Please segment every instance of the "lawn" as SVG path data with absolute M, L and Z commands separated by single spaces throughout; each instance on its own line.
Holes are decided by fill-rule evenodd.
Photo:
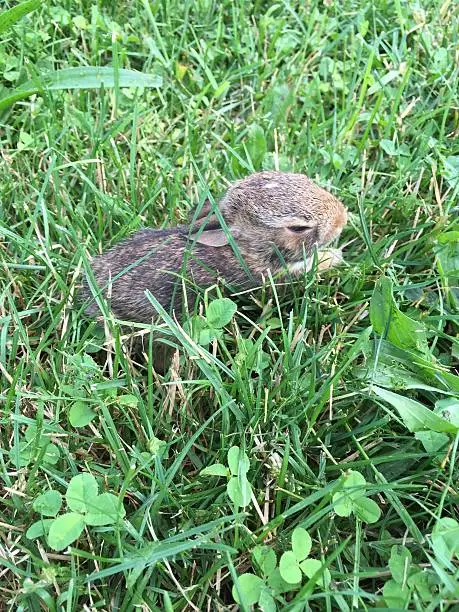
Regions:
M 262 2 L 237 0 L 157 1 L 51 0 L 0 32 L 0 610 L 305 610 L 322 611 L 384 608 L 438 611 L 459 609 L 459 370 L 459 183 L 458 6 L 448 0 Z M 164 376 L 148 367 L 154 348 L 150 341 L 143 360 L 128 354 L 113 316 L 101 328 L 85 315 L 76 295 L 90 258 L 142 226 L 166 227 L 186 221 L 190 210 L 209 193 L 217 199 L 231 182 L 259 169 L 305 172 L 349 207 L 349 221 L 340 239 L 345 261 L 338 267 L 281 283 L 271 279 L 253 294 L 204 296 L 202 313 L 184 328 L 165 314 L 159 325 L 179 351 Z M 106 66 L 111 76 L 103 89 L 88 89 L 89 67 Z M 71 69 L 67 88 L 53 89 L 53 71 Z M 13 104 L 1 103 L 21 86 L 32 89 Z M 1 11 L 15 4 L 3 1 Z

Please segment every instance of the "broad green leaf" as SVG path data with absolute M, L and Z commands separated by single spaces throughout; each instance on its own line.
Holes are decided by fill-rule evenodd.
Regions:
M 138 398 L 135 395 L 131 394 L 123 394 L 125 395 L 118 396 L 117 399 L 118 404 L 124 406 L 137 407 L 139 402 Z
M 217 338 L 218 339 L 222 337 L 223 333 L 222 329 L 219 329 L 211 327 L 206 319 L 200 316 L 196 315 L 185 322 L 184 327 L 185 331 L 191 335 L 200 346 L 207 347 L 210 343 L 210 342 Z
M 354 470 L 349 470 L 345 475 L 343 485 L 345 490 L 349 490 L 349 495 L 351 500 L 355 500 L 366 494 L 365 493 L 365 489 L 366 481 L 364 477 L 361 473 Z
M 56 516 L 61 508 L 62 504 L 62 496 L 60 492 L 55 490 L 49 490 L 40 495 L 34 500 L 33 505 L 33 509 L 44 516 Z
M 205 476 L 228 476 L 229 472 L 228 468 L 222 464 L 217 463 L 212 465 L 208 466 L 202 470 L 201 469 L 200 475 Z
M 407 581 L 408 575 L 412 560 L 411 552 L 404 545 L 394 545 L 391 549 L 391 556 L 388 565 L 394 581 L 400 584 L 405 584 Z
M 159 458 L 163 457 L 166 452 L 167 448 L 167 442 L 156 437 L 157 436 L 152 436 L 148 442 L 148 450 L 154 457 L 158 456 Z
M 299 562 L 306 558 L 309 554 L 311 550 L 312 545 L 312 541 L 310 535 L 304 528 L 299 527 L 293 530 L 291 541 L 292 539 L 292 550 L 296 557 Z
M 398 347 L 393 344 L 382 339 L 379 339 L 374 341 L 371 346 L 373 350 L 373 357 L 377 355 L 378 364 L 383 362 L 394 367 L 400 367 L 400 371 L 403 375 L 407 367 L 413 371 L 417 377 L 421 377 L 432 387 L 438 391 L 449 392 L 459 392 L 459 376 L 446 371 L 444 366 L 433 361 L 431 356 L 427 359 L 423 359 L 419 354 L 414 351 L 405 350 Z
M 423 602 L 429 601 L 432 597 L 432 588 L 436 583 L 436 577 L 431 573 L 427 571 L 423 570 L 419 570 L 410 575 L 408 579 L 408 585 L 411 589 L 415 589 L 418 593 L 421 598 Z
M 242 363 L 247 360 L 248 356 L 253 352 L 254 347 L 254 343 L 252 339 L 248 338 L 239 338 L 237 344 L 238 348 L 238 352 L 235 358 L 238 363 Z
M 418 431 L 427 430 L 456 434 L 459 429 L 459 427 L 440 417 L 417 401 L 381 388 L 373 386 L 372 389 L 376 395 L 393 406 L 396 409 L 408 430 L 413 433 Z
M 263 585 L 264 585 L 263 580 L 259 577 L 251 573 L 244 573 L 238 579 L 239 589 L 241 593 L 245 606 L 248 607 L 255 605 L 258 601 L 260 597 Z M 235 585 L 232 588 L 232 595 L 237 604 L 241 604 L 241 600 L 239 599 L 239 595 Z
M 354 512 L 361 520 L 370 524 L 378 521 L 381 515 L 381 511 L 377 503 L 371 499 L 364 497 L 360 497 L 354 501 Z
M 273 572 L 276 567 L 277 562 L 276 555 L 273 549 L 266 546 L 257 545 L 252 552 L 252 559 L 264 576 L 269 576 Z
M 260 597 L 258 601 L 258 605 L 259 609 L 263 612 L 276 612 L 277 608 L 275 601 L 268 588 L 263 588 Z
M 368 95 L 372 95 L 382 89 L 391 82 L 395 79 L 400 78 L 400 70 L 391 70 L 382 76 L 378 76 L 378 77 L 374 84 L 369 87 L 368 91 Z M 392 142 L 385 140 L 381 140 L 381 144 L 384 142 Z
M 280 559 L 279 564 L 279 568 L 281 576 L 284 580 L 290 584 L 301 582 L 302 576 L 299 564 L 296 556 L 293 551 L 290 550 L 283 553 Z
M 83 516 L 78 513 L 71 512 L 64 514 L 53 520 L 48 533 L 48 543 L 50 547 L 57 551 L 61 551 L 65 549 L 73 542 L 79 538 L 84 528 L 85 524 Z
M 455 188 L 459 183 L 459 155 L 453 155 L 446 158 L 444 164 L 444 173 L 445 177 L 451 188 Z
M 255 170 L 260 170 L 262 167 L 263 160 L 267 150 L 266 140 L 263 128 L 256 124 L 249 126 L 247 139 L 245 144 L 252 163 Z
M 47 534 L 49 531 L 51 525 L 55 519 L 53 518 L 46 519 L 42 519 L 34 523 L 30 526 L 26 532 L 26 537 L 32 540 Z
M 79 400 L 74 402 L 70 409 L 69 414 L 69 420 L 70 424 L 74 427 L 84 427 L 88 425 L 96 416 L 96 414 L 92 408 L 87 404 L 89 403 Z
M 348 517 L 353 511 L 354 505 L 348 493 L 343 490 L 338 492 L 333 495 L 332 500 L 334 506 L 334 510 L 338 516 L 344 517 Z
M 455 555 L 459 559 L 459 523 L 454 519 L 449 517 L 445 517 L 438 520 L 432 532 L 432 546 L 436 556 L 443 564 L 448 564 Z
M 398 149 L 395 145 L 391 140 L 383 139 L 380 142 L 380 147 L 390 156 L 396 156 L 399 154 Z
M 102 85 L 106 88 L 110 88 L 115 87 L 117 76 L 120 88 L 132 88 L 139 87 L 154 88 L 161 87 L 162 83 L 162 77 L 158 75 L 145 73 L 127 69 L 120 69 L 117 71 L 112 67 L 108 66 L 92 67 L 85 66 L 83 67 L 67 68 L 40 76 L 47 90 L 76 89 L 99 89 Z
M 459 309 L 459 291 L 458 287 L 459 283 L 459 231 L 452 231 L 441 234 L 437 237 L 437 246 L 435 249 L 437 267 L 440 274 L 443 286 L 447 289 L 452 306 L 453 311 Z
M 38 427 L 35 423 L 28 425 L 24 433 L 24 439 L 29 442 L 31 442 L 41 448 L 47 445 L 50 441 L 50 434 L 41 432 L 39 435 L 38 431 Z
M 18 454 L 19 456 L 18 467 L 24 467 L 28 465 L 31 459 L 33 449 L 33 445 L 27 441 L 21 440 L 18 445 L 13 445 L 10 449 L 8 453 L 9 457 L 12 462 L 15 462 Z
M 92 503 L 98 494 L 98 486 L 95 477 L 91 474 L 85 472 L 73 477 L 70 481 L 65 497 L 69 508 L 75 512 L 88 512 Z
M 459 392 L 459 376 L 451 372 L 447 372 L 443 371 L 439 372 L 438 371 L 434 373 L 438 379 L 442 380 L 448 385 L 450 389 L 454 391 Z M 458 310 L 459 308 L 459 296 L 458 298 Z M 454 344 L 453 347 L 454 350 Z
M 227 458 L 228 464 L 230 471 L 233 476 L 237 476 L 239 469 L 239 464 L 240 448 L 237 446 L 232 446 L 229 450 L 227 454 Z
M 234 446 L 229 449 L 227 456 L 228 464 L 230 471 L 233 476 L 237 476 L 241 473 L 247 473 L 250 468 L 250 462 L 245 452 L 240 450 L 239 446 Z
M 459 243 L 459 230 L 450 230 L 452 231 L 445 232 L 440 234 L 436 236 L 436 240 L 441 244 L 454 243 Z M 455 226 L 459 228 L 459 225 Z
M 392 282 L 387 278 L 381 277 L 376 284 L 370 303 L 370 319 L 375 332 L 384 337 L 394 345 L 403 349 L 413 349 L 421 353 L 425 357 L 431 360 L 431 355 L 427 342 L 426 331 L 423 324 L 410 318 L 401 312 L 398 308 L 393 297 Z
M 211 301 L 206 310 L 206 319 L 210 327 L 218 329 L 222 328 L 230 322 L 237 310 L 237 305 L 231 300 L 227 298 L 222 298 Z
M 45 447 L 45 452 L 42 459 L 44 463 L 47 463 L 51 465 L 55 465 L 58 461 L 60 457 L 60 452 L 58 447 L 54 443 L 50 443 Z
M 238 508 L 240 507 L 244 508 L 251 503 L 251 486 L 249 482 L 245 479 L 245 486 L 240 484 L 240 479 L 237 477 L 231 477 L 227 484 L 227 493 L 234 505 Z
M 87 29 L 89 26 L 88 22 L 83 15 L 78 15 L 74 17 L 73 16 L 72 21 L 77 28 L 80 29 Z
M 350 516 L 354 509 L 354 501 L 364 496 L 365 496 L 365 489 L 366 481 L 363 475 L 358 472 L 350 469 L 343 477 L 343 489 L 334 494 L 332 499 L 334 506 L 334 511 L 340 516 L 345 517 Z
M 300 563 L 300 567 L 304 574 L 310 579 L 318 572 L 323 569 L 322 575 L 317 579 L 317 583 L 324 588 L 327 588 L 331 581 L 331 576 L 330 572 L 319 560 L 315 559 L 306 559 Z
M 267 581 L 269 586 L 272 590 L 274 595 L 290 592 L 300 586 L 301 581 L 293 585 L 289 583 L 283 579 L 280 572 L 279 566 L 272 571 L 268 577 Z
M 21 19 L 25 15 L 40 7 L 41 3 L 41 0 L 29 0 L 16 5 L 11 8 L 0 13 L 0 35 Z
M 99 89 L 102 85 L 106 88 L 111 88 L 115 86 L 116 74 L 118 74 L 119 88 L 149 87 L 162 87 L 162 78 L 158 75 L 148 74 L 126 69 L 119 69 L 117 73 L 114 68 L 106 66 L 104 67 L 92 67 L 68 68 L 41 75 L 23 84 L 0 99 L 0 112 L 15 102 L 46 91 L 69 89 Z
M 449 422 L 459 427 L 459 399 L 450 397 L 445 399 L 439 400 L 435 403 L 435 412 L 440 416 Z
M 35 425 L 30 425 L 25 429 L 24 434 L 24 440 L 27 442 L 34 442 L 37 435 L 37 429 Z M 49 440 L 49 438 L 47 438 L 43 441 L 47 443 Z
M 295 97 L 293 85 L 291 88 L 285 83 L 281 83 L 273 86 L 268 90 L 263 102 L 263 111 L 269 113 L 274 127 L 277 127 L 281 124 L 286 121 L 289 111 L 289 107 L 294 103 Z
M 446 434 L 428 430 L 429 431 L 420 431 L 415 433 L 415 438 L 419 440 L 422 444 L 426 452 L 432 455 L 436 454 L 440 450 L 445 448 L 448 444 L 450 439 Z
M 87 508 L 88 510 L 84 517 L 85 523 L 92 526 L 101 526 L 114 524 L 125 516 L 125 510 L 123 505 L 117 497 L 111 493 L 105 492 L 95 497 L 91 502 L 87 501 Z
M 252 369 L 258 373 L 270 365 L 270 356 L 258 346 L 257 348 L 251 339 L 244 338 L 239 340 L 238 341 L 238 351 L 235 357 L 235 365 L 236 369 L 245 366 L 248 370 L 252 370 Z
M 194 315 L 186 320 L 183 325 L 185 332 L 198 342 L 201 346 L 206 346 L 210 343 L 211 339 L 210 331 L 206 320 L 202 317 L 198 315 Z M 206 331 L 209 331 L 208 337 L 205 334 Z M 200 335 L 204 333 L 203 337 Z
M 358 378 L 363 378 L 372 384 L 379 386 L 387 387 L 394 390 L 421 389 L 436 391 L 436 388 L 429 386 L 424 383 L 423 379 L 415 375 L 400 363 L 384 363 L 381 356 L 379 352 L 376 359 L 368 359 L 365 370 L 360 366 L 356 367 L 355 373 Z
M 407 608 L 411 596 L 411 592 L 407 585 L 403 586 L 393 580 L 390 580 L 384 584 L 383 591 L 383 598 L 388 608 L 403 610 Z
M 297 33 L 291 30 L 288 30 L 276 40 L 275 45 L 276 51 L 281 55 L 292 55 L 292 52 L 302 43 Z
M 36 424 L 31 424 L 27 426 L 27 427 L 24 433 L 24 437 L 26 441 L 30 442 L 34 442 L 38 434 L 38 429 Z M 42 446 L 49 442 L 49 435 L 41 433 L 39 443 L 38 441 L 38 446 Z
M 221 338 L 221 330 L 215 329 L 208 327 L 203 327 L 200 331 L 198 336 L 197 343 L 202 346 L 206 347 L 216 338 Z
M 10 449 L 9 454 L 10 459 L 14 461 L 16 457 L 16 453 L 19 452 L 19 466 L 23 467 L 28 465 L 33 457 L 39 454 L 42 462 L 47 464 L 54 465 L 58 462 L 60 455 L 59 448 L 54 444 L 48 442 L 50 436 L 41 434 L 37 444 L 36 439 L 37 432 L 35 426 L 30 426 L 25 432 L 24 439 L 20 441 L 18 446 L 14 446 Z

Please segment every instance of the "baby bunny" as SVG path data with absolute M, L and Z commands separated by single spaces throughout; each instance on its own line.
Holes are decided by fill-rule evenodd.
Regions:
M 232 185 L 219 203 L 217 212 L 213 212 L 209 202 L 205 202 L 198 214 L 194 213 L 192 224 L 165 230 L 149 229 L 140 230 L 93 261 L 92 268 L 98 287 L 109 300 L 111 311 L 121 320 L 149 323 L 157 314 L 144 292 L 148 289 L 166 310 L 180 314 L 183 293 L 182 286 L 183 278 L 187 288 L 187 296 L 194 285 L 202 289 L 212 286 L 221 277 L 229 286 L 241 289 L 254 287 L 260 284 L 269 269 L 272 275 L 298 274 L 304 270 L 305 256 L 310 255 L 315 246 L 320 247 L 339 235 L 347 220 L 347 211 L 336 198 L 302 174 L 269 171 L 256 173 Z M 100 314 L 86 281 L 83 291 L 84 297 L 93 300 L 86 312 L 96 316 Z

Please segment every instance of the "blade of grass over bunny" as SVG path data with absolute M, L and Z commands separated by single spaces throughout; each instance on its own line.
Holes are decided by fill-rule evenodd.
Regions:
M 457 10 L 444 0 L 388 3 L 337 1 L 294 3 L 221 1 L 105 2 L 53 0 L 49 2 L 6 2 L 0 15 L 0 496 L 0 600 L 6 609 L 197 610 L 369 610 L 379 607 L 447 612 L 456 606 L 458 583 L 459 271 L 459 151 L 456 145 L 458 96 Z M 174 272 L 176 293 L 185 298 L 180 312 L 166 309 L 156 288 L 145 282 L 140 293 L 159 318 L 146 321 L 119 315 L 114 307 L 116 278 L 101 286 L 92 271 L 94 258 L 146 227 L 165 232 L 204 218 L 235 231 L 217 206 L 236 182 L 263 170 L 304 174 L 348 208 L 347 225 L 327 249 L 341 249 L 342 263 L 327 269 L 314 249 L 299 249 L 293 264 L 275 244 L 290 273 L 265 272 L 254 287 L 228 287 L 220 277 L 204 288 L 181 267 Z M 100 320 L 89 318 L 79 297 L 84 274 Z M 153 367 L 161 349 L 171 357 L 163 374 Z M 234 232 L 233 258 L 240 266 L 245 252 Z M 292 232 L 306 231 L 306 219 L 296 218 Z

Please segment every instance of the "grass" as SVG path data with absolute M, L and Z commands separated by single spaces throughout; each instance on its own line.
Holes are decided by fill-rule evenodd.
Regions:
M 457 370 L 458 342 L 457 246 L 458 146 L 458 12 L 453 2 L 260 2 L 231 1 L 100 2 L 52 0 L 3 35 L 0 65 L 5 90 L 48 70 L 86 65 L 109 65 L 162 75 L 159 89 L 51 92 L 20 101 L 2 113 L 0 183 L 0 601 L 5 609 L 108 610 L 234 610 L 233 586 L 244 610 L 253 605 L 240 575 L 253 574 L 270 584 L 254 556 L 262 543 L 279 557 L 291 548 L 292 532 L 302 526 L 313 538 L 310 556 L 329 569 L 332 581 L 324 587 L 318 574 L 281 589 L 266 587 L 264 608 L 288 610 L 365 610 L 383 606 L 421 610 L 455 610 L 459 600 L 457 529 L 451 532 L 446 559 L 435 531 L 440 518 L 458 519 L 457 437 L 429 431 L 430 446 L 411 431 L 401 413 L 373 393 L 372 383 L 387 387 L 432 409 L 439 399 L 458 399 L 458 389 L 434 368 L 427 373 L 409 351 L 382 340 L 385 330 L 370 329 L 369 307 L 376 281 L 384 276 L 392 281 L 397 306 L 426 332 L 427 356 L 452 376 Z M 304 172 L 334 192 L 350 208 L 350 221 L 344 232 L 345 265 L 320 275 L 315 271 L 286 287 L 271 287 L 237 298 L 238 311 L 214 346 L 198 348 L 169 320 L 170 342 L 184 341 L 180 358 L 164 377 L 131 360 L 120 347 L 118 326 L 109 322 L 105 333 L 84 316 L 74 297 L 88 258 L 144 225 L 167 226 L 183 221 L 208 190 L 217 198 L 231 181 L 261 167 Z M 41 519 L 34 500 L 51 488 L 64 496 L 72 478 L 85 471 L 95 476 L 99 492 L 111 492 L 124 507 L 108 525 L 86 525 L 71 546 L 57 552 L 44 537 L 27 538 L 28 527 Z M 367 495 L 381 510 L 376 522 L 337 514 L 336 501 L 349 469 L 364 475 Z M 226 493 L 227 476 L 202 476 L 201 469 L 219 463 L 227 470 L 227 452 L 234 445 L 245 451 L 251 468 L 244 472 L 242 455 L 233 477 L 243 489 L 248 480 L 253 496 L 238 507 Z M 73 427 L 68 416 L 77 403 L 96 417 L 85 427 Z M 114 342 L 110 351 L 96 350 L 106 339 Z

